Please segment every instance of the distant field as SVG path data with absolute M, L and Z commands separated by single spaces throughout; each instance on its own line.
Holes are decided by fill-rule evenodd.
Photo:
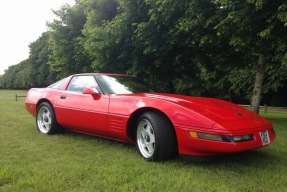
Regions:
M 68 133 L 60 135 L 47 136 L 37 133 L 34 118 L 26 112 L 24 104 L 24 97 L 15 102 L 15 94 L 25 95 L 27 91 L 9 90 L 0 90 L 0 191 L 6 192 L 27 191 L 43 192 L 64 191 L 74 192 L 103 191 L 178 191 L 182 192 L 187 191 L 197 192 L 210 191 L 227 192 L 238 191 L 242 192 L 247 191 L 269 192 L 286 191 L 287 185 L 287 113 L 279 112 L 261 113 L 272 122 L 277 133 L 277 138 L 271 146 L 253 151 L 223 157 L 216 161 L 203 163 L 187 162 L 176 158 L 165 162 L 151 163 L 144 161 L 137 153 L 135 146 L 78 134 Z

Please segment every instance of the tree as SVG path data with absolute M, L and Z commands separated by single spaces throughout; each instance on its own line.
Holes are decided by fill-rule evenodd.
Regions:
M 246 99 L 253 89 L 252 105 L 257 113 L 262 95 L 263 101 L 277 105 L 282 104 L 278 99 L 285 101 L 287 77 L 287 37 L 285 33 L 287 25 L 287 4 L 282 0 L 275 1 L 267 0 L 236 0 L 232 1 L 222 0 L 184 0 L 180 1 L 166 0 L 77 0 L 74 6 L 65 5 L 59 10 L 53 11 L 59 18 L 48 24 L 50 30 L 30 45 L 30 55 L 28 59 L 8 69 L 5 74 L 0 77 L 0 87 L 21 87 L 29 85 L 42 86 L 73 73 L 90 72 L 103 72 L 126 73 L 141 77 L 171 92 L 196 95 L 219 97 L 226 99 Z M 282 98 L 271 96 L 275 92 L 283 94 Z
M 27 77 L 29 76 L 29 64 L 28 59 L 23 61 L 22 61 L 18 64 L 10 66 L 0 78 L 0 88 L 18 89 L 28 88 L 29 81 Z
M 30 81 L 30 86 L 38 86 L 36 87 L 42 86 L 46 86 L 56 81 L 56 73 L 52 71 L 49 64 L 48 64 L 50 60 L 49 58 L 49 54 L 51 53 L 49 49 L 49 32 L 45 32 L 35 41 L 29 45 L 30 51 L 29 59 L 28 59 L 30 70 L 29 69 L 30 72 L 28 77 L 29 83 Z
M 49 46 L 51 53 L 49 56 L 49 64 L 52 70 L 58 72 L 58 79 L 74 73 L 87 72 L 92 72 L 91 61 L 89 56 L 85 50 L 83 43 L 83 37 L 82 31 L 84 26 L 86 22 L 86 16 L 83 8 L 78 2 L 73 6 L 67 5 L 63 5 L 60 10 L 53 11 L 54 13 L 59 19 L 52 22 L 48 24 L 50 31 L 50 39 Z
M 109 72 L 127 73 L 128 69 L 132 66 L 132 63 L 136 62 L 134 51 L 135 46 L 132 41 L 135 29 L 134 24 L 142 21 L 142 16 L 146 16 L 146 10 L 144 6 L 144 1 L 118 0 L 120 1 L 110 0 L 92 0 L 93 9 L 87 8 L 86 12 L 88 19 L 87 23 L 83 32 L 86 38 L 85 47 L 93 58 L 93 66 L 95 70 Z
M 26 89 L 32 86 L 40 87 L 41 86 L 46 86 L 52 83 L 56 80 L 55 73 L 51 72 L 50 67 L 48 64 L 49 59 L 48 54 L 49 56 L 48 43 L 48 34 L 49 33 L 45 32 L 35 41 L 29 45 L 30 50 L 30 54 L 28 59 L 24 60 L 17 64 L 9 67 L 5 72 L 5 73 L 1 78 L 0 82 L 0 87 L 7 88 L 12 88 L 16 89 L 17 88 Z
M 88 20 L 85 26 L 84 32 L 86 39 L 85 47 L 93 57 L 93 66 L 100 71 L 106 71 L 125 72 L 148 79 L 153 83 L 165 87 L 171 92 L 186 92 L 192 88 L 202 89 L 202 84 L 208 82 L 210 72 L 206 69 L 211 66 L 212 51 L 218 47 L 211 44 L 211 40 L 216 35 L 208 19 L 216 12 L 216 6 L 209 1 L 202 1 L 204 2 L 184 0 L 186 1 L 175 2 L 171 0 L 160 1 L 130 0 L 119 0 L 113 9 L 103 9 L 104 5 L 110 5 L 109 1 L 98 1 L 94 1 L 94 9 L 86 11 L 88 16 Z M 102 10 L 109 10 L 112 14 L 106 14 L 112 17 L 103 17 Z M 119 11 L 113 16 L 114 10 Z
M 256 72 L 253 91 L 253 95 L 251 101 L 252 110 L 257 113 L 259 112 L 259 108 L 263 84 L 267 63 L 271 65 L 276 63 L 272 63 L 272 58 L 270 57 L 276 50 L 274 42 L 277 42 L 285 32 L 284 24 L 280 18 L 280 14 L 279 10 L 282 5 L 284 5 L 284 0 L 273 1 L 263 0 L 237 0 L 233 1 L 219 0 L 215 1 L 219 6 L 218 13 L 226 17 L 217 25 L 218 33 L 229 38 L 229 43 L 233 46 L 235 50 L 242 51 L 245 53 L 245 58 L 251 59 L 243 65 L 248 66 L 256 61 L 255 57 L 257 57 Z

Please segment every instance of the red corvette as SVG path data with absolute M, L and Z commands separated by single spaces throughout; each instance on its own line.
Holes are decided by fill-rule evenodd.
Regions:
M 200 157 L 221 154 L 233 153 L 250 150 L 266 146 L 272 143 L 275 138 L 275 132 L 270 122 L 254 113 L 235 104 L 217 99 L 160 93 L 156 88 L 132 76 L 125 75 L 92 73 L 90 74 L 80 74 L 72 75 L 45 88 L 33 88 L 29 90 L 26 99 L 26 108 L 36 119 L 36 124 L 39 131 L 44 134 L 53 134 L 61 132 L 65 129 L 76 132 L 98 136 L 129 143 L 136 143 L 140 154 L 146 161 L 157 161 L 171 158 L 178 153 L 182 157 Z

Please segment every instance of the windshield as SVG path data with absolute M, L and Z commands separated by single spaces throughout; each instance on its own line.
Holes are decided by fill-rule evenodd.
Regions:
M 100 75 L 102 76 L 97 76 L 96 78 L 101 87 L 104 91 L 105 92 L 109 94 L 123 94 L 142 93 L 146 93 L 163 92 L 151 85 L 135 77 L 131 76 L 120 76 Z

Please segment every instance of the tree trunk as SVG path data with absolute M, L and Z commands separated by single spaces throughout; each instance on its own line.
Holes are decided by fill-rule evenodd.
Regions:
M 260 102 L 261 98 L 261 94 L 262 90 L 263 82 L 266 66 L 265 55 L 262 50 L 261 52 L 260 50 L 259 55 L 257 67 L 255 82 L 254 86 L 252 99 L 251 102 L 251 110 L 256 113 L 258 114 L 259 112 Z
M 149 73 L 149 83 L 153 85 L 155 85 L 155 75 L 154 68 L 153 64 L 150 68 Z

